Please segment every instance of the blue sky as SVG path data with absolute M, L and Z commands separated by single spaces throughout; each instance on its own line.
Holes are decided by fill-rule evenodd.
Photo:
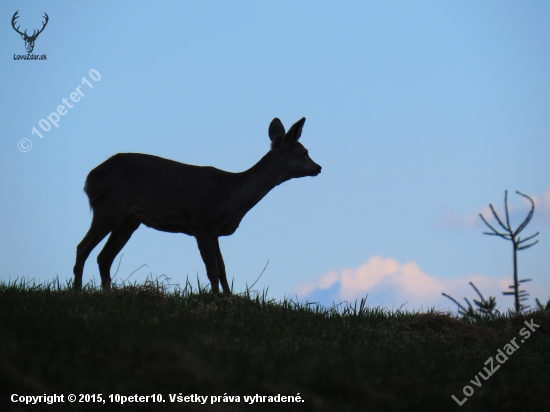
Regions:
M 543 301 L 550 298 L 548 235 L 550 224 L 550 5 L 547 1 L 447 1 L 267 2 L 240 1 L 174 2 L 39 2 L 4 1 L 0 5 L 0 73 L 0 192 L 0 279 L 71 280 L 76 247 L 89 227 L 92 218 L 83 188 L 87 172 L 117 152 L 142 152 L 235 172 L 248 169 L 269 150 L 268 124 L 276 116 L 288 127 L 303 116 L 307 117 L 301 141 L 324 170 L 319 176 L 292 180 L 275 188 L 246 216 L 235 234 L 219 241 L 229 275 L 239 292 L 255 281 L 269 259 L 269 265 L 254 289 L 269 288 L 269 295 L 280 299 L 285 295 L 326 304 L 368 296 L 367 303 L 389 307 L 456 309 L 440 292 L 458 297 L 476 297 L 468 282 L 473 280 L 485 295 L 496 295 L 501 310 L 512 306 L 512 299 L 499 293 L 512 281 L 512 243 L 482 234 L 485 229 L 477 213 L 487 216 L 489 202 L 503 212 L 504 190 L 508 190 L 514 228 L 529 211 L 516 189 L 535 198 L 536 213 L 524 236 L 540 231 L 539 244 L 519 253 L 520 276 L 533 278 L 526 289 Z M 181 284 L 188 277 L 206 282 L 206 273 L 194 239 L 182 234 L 166 234 L 142 226 L 124 248 L 118 277 L 123 279 L 144 264 L 130 279 L 164 275 Z M 45 11 L 50 21 L 35 43 L 34 55 L 47 54 L 47 61 L 14 60 L 14 55 L 26 54 L 23 41 L 9 24 L 16 9 L 21 30 L 40 29 Z M 84 96 L 47 132 L 39 127 L 79 86 Z M 95 261 L 103 243 L 94 250 L 85 267 L 84 280 L 100 279 Z M 28 153 L 18 150 L 18 142 L 25 137 L 33 144 Z M 31 134 L 33 127 L 44 135 Z

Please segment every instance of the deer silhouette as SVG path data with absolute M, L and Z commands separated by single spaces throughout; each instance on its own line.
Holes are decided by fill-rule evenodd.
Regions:
M 93 214 L 91 228 L 77 247 L 76 262 L 74 268 L 74 288 L 79 291 L 82 287 L 82 277 L 85 261 L 96 245 L 110 233 L 108 240 L 97 258 L 103 290 L 109 289 L 111 284 L 110 269 L 115 258 L 140 224 L 165 232 L 182 233 L 195 237 L 213 292 L 218 293 L 220 282 L 224 293 L 231 293 L 218 240 L 219 236 L 233 235 L 246 213 L 253 207 L 274 187 L 290 179 L 318 175 L 322 168 L 310 158 L 307 149 L 299 142 L 305 118 L 298 121 L 287 132 L 279 119 L 275 118 L 270 124 L 268 132 L 271 142 L 271 149 L 251 169 L 238 173 L 227 172 L 213 167 L 190 165 L 151 155 L 136 153 L 120 153 L 112 156 L 89 173 L 84 186 Z
M 11 21 L 13 29 L 18 33 L 19 33 L 25 42 L 25 46 L 28 53 L 32 53 L 34 48 L 35 42 L 39 34 L 43 31 L 47 24 L 49 20 L 48 14 L 44 13 L 45 22 L 40 30 L 34 30 L 32 35 L 30 36 L 27 35 L 27 30 L 24 32 L 19 31 L 19 26 L 15 28 L 16 20 L 18 17 L 18 11 L 16 11 L 13 16 Z

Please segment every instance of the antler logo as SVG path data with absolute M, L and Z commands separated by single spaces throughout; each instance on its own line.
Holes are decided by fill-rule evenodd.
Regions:
M 35 42 L 39 34 L 43 31 L 47 24 L 49 19 L 48 15 L 45 12 L 45 21 L 42 28 L 38 31 L 34 30 L 32 35 L 30 36 L 27 35 L 27 29 L 23 34 L 19 29 L 20 26 L 16 27 L 15 28 L 16 20 L 19 16 L 17 10 L 12 17 L 12 26 L 17 33 L 19 33 L 25 42 L 25 46 L 28 53 L 32 53 L 34 48 Z

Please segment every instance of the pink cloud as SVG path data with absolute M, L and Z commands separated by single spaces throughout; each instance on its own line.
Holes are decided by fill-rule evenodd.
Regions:
M 533 218 L 533 221 L 543 223 L 550 223 L 550 188 L 540 196 L 531 196 L 535 204 L 535 210 Z M 530 203 L 526 198 L 522 198 L 523 202 L 530 208 Z
M 473 299 L 480 299 L 468 282 L 473 282 L 485 297 L 496 296 L 498 304 L 503 311 L 512 306 L 512 299 L 502 295 L 502 291 L 506 290 L 511 281 L 509 276 L 496 279 L 477 274 L 451 279 L 430 275 L 422 271 L 416 263 L 411 261 L 403 264 L 391 258 L 384 259 L 379 256 L 373 256 L 365 263 L 354 269 L 347 268 L 330 271 L 317 279 L 297 285 L 295 291 L 299 296 L 304 298 L 330 290 L 334 292 L 330 298 L 335 301 L 353 301 L 364 297 L 368 295 L 367 302 L 370 306 L 398 307 L 407 302 L 404 309 L 413 310 L 426 309 L 434 306 L 440 310 L 449 310 L 456 311 L 456 305 L 441 295 L 443 291 L 463 303 L 466 296 L 473 305 Z M 526 287 L 533 298 L 537 296 L 546 297 L 548 293 L 532 284 L 527 284 Z M 322 302 L 328 305 L 332 302 Z

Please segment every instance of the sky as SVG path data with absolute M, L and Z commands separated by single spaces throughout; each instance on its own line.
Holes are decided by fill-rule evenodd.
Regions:
M 406 310 L 458 309 L 442 292 L 460 299 L 478 297 L 468 283 L 472 280 L 485 296 L 496 296 L 500 311 L 512 307 L 514 299 L 501 295 L 513 281 L 512 242 L 486 234 L 479 213 L 497 226 L 488 204 L 504 217 L 504 194 L 507 189 L 511 223 L 515 229 L 528 214 L 530 206 L 516 191 L 530 195 L 536 203 L 534 217 L 522 233 L 523 238 L 540 231 L 538 244 L 518 253 L 520 278 L 533 278 L 524 288 L 545 303 L 550 297 L 549 246 L 550 218 L 550 5 L 549 1 L 351 1 L 347 2 L 235 1 L 161 1 L 37 2 L 7 1 L 0 2 L 0 280 L 70 281 L 77 246 L 88 230 L 92 216 L 83 187 L 88 171 L 118 152 L 148 153 L 191 164 L 208 165 L 236 173 L 252 167 L 269 149 L 268 124 L 278 116 L 287 128 L 302 117 L 307 118 L 300 141 L 323 169 L 321 175 L 291 180 L 273 189 L 244 218 L 234 235 L 219 239 L 229 279 L 233 279 L 235 293 L 251 285 L 277 299 L 288 298 L 328 305 L 367 297 L 367 305 Z M 112 265 L 118 280 L 142 281 L 148 277 L 170 277 L 170 283 L 207 282 L 206 271 L 193 237 L 159 232 L 141 225 Z M 10 24 L 18 10 L 17 26 L 29 34 L 43 26 L 45 12 L 50 20 L 36 39 L 33 54 L 47 59 L 25 61 L 25 42 Z M 89 255 L 83 281 L 100 280 L 96 260 L 103 242 Z

